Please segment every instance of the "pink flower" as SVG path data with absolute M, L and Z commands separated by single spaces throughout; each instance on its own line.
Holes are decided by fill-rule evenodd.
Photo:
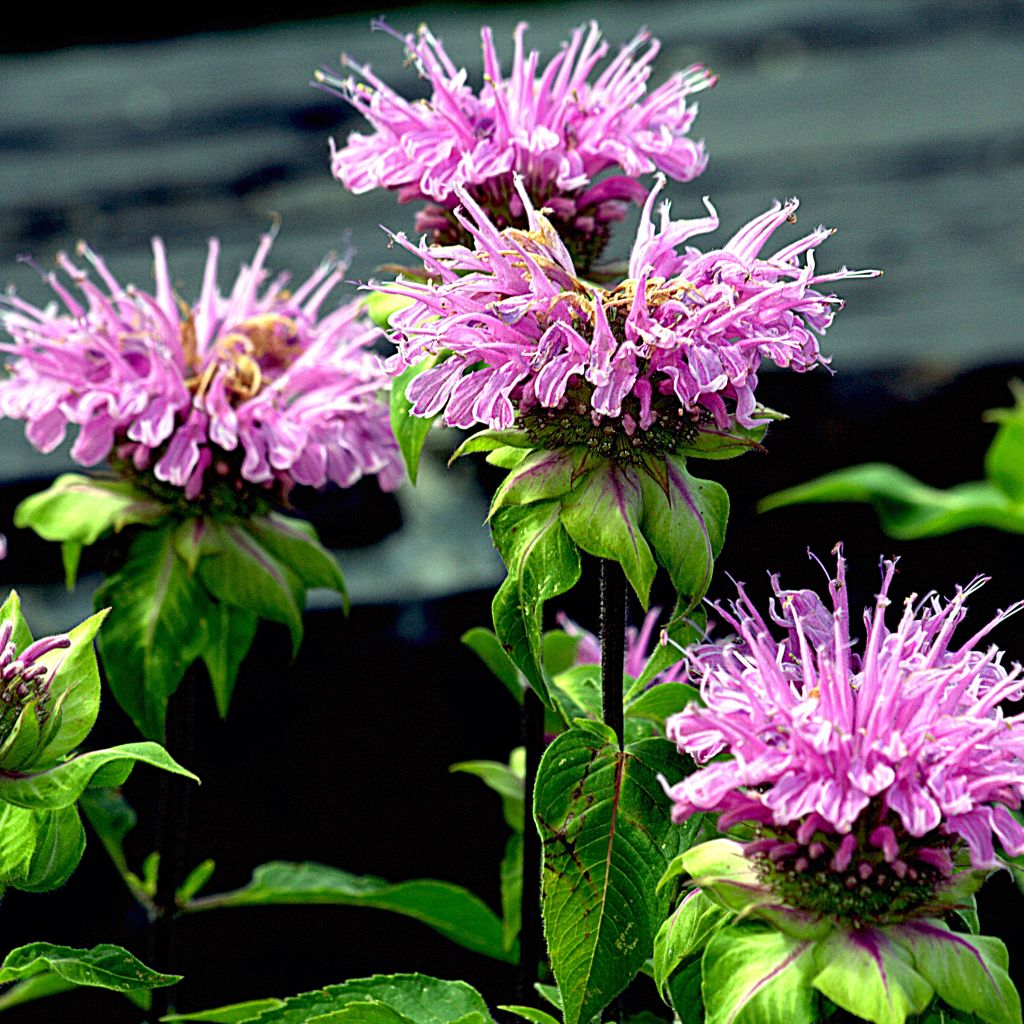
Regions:
M 352 104 L 373 126 L 374 135 L 351 134 L 343 148 L 331 144 L 332 173 L 353 193 L 384 187 L 398 192 L 401 201 L 433 201 L 417 218 L 417 231 L 432 233 L 435 241 L 456 241 L 461 233 L 452 213 L 462 187 L 503 226 L 525 221 L 525 207 L 513 187 L 512 173 L 522 174 L 530 198 L 551 208 L 553 218 L 580 247 L 577 253 L 588 267 L 604 246 L 612 222 L 622 219 L 628 204 L 644 198 L 637 177 L 658 170 L 677 180 L 690 181 L 702 172 L 707 162 L 702 143 L 692 141 L 687 134 L 698 111 L 686 98 L 715 83 L 715 77 L 699 64 L 677 73 L 649 94 L 646 87 L 660 44 L 641 31 L 592 81 L 591 74 L 609 51 L 595 23 L 576 29 L 561 51 L 542 69 L 537 51 L 525 52 L 523 38 L 527 26 L 521 23 L 514 32 L 514 53 L 510 75 L 503 75 L 489 27 L 482 30 L 484 83 L 477 94 L 428 28 L 402 38 L 421 77 L 430 84 L 430 99 L 407 102 L 367 68 L 346 60 L 360 80 L 320 73 L 317 79 Z
M 842 300 L 813 286 L 845 278 L 877 276 L 877 271 L 816 272 L 812 250 L 831 233 L 823 227 L 765 257 L 760 254 L 773 232 L 795 215 L 797 200 L 777 204 L 742 228 L 720 248 L 703 253 L 685 242 L 718 226 L 717 213 L 708 201 L 706 218 L 672 221 L 663 203 L 657 227 L 651 217 L 662 178 L 645 202 L 626 281 L 609 290 L 581 280 L 561 239 L 543 212 L 534 209 L 521 179 L 515 183 L 528 215 L 528 230 L 499 230 L 476 200 L 459 186 L 456 190 L 465 207 L 454 214 L 472 238 L 474 247 L 413 246 L 400 235 L 396 239 L 422 259 L 432 282 L 401 281 L 383 288 L 415 301 L 390 319 L 399 351 L 388 366 L 395 373 L 434 354 L 450 353 L 441 363 L 416 376 L 407 389 L 414 416 L 441 414 L 449 426 L 468 427 L 476 423 L 502 429 L 521 424 L 546 448 L 586 445 L 610 456 L 640 449 L 663 454 L 691 444 L 699 431 L 726 433 L 737 423 L 748 429 L 764 424 L 754 405 L 758 370 L 763 360 L 801 372 L 825 362 L 815 337 L 826 330 Z
M 7 378 L 0 382 L 0 415 L 26 421 L 26 436 L 40 451 L 49 452 L 63 442 L 68 424 L 79 427 L 71 457 L 87 466 L 109 458 L 129 475 L 182 489 L 185 499 L 198 498 L 212 483 L 226 483 L 236 491 L 268 490 L 282 497 L 296 483 L 322 488 L 329 480 L 346 487 L 367 474 L 378 474 L 382 487 L 395 488 L 403 474 L 380 391 L 387 384 L 381 363 L 370 347 L 376 334 L 356 301 L 321 316 L 321 307 L 342 276 L 342 267 L 326 261 L 294 291 L 287 291 L 285 273 L 270 280 L 264 265 L 273 237 L 264 234 L 251 265 L 243 267 L 229 295 L 221 295 L 217 284 L 218 242 L 211 239 L 201 292 L 195 306 L 188 307 L 175 295 L 162 241 L 153 239 L 155 293 L 122 287 L 99 257 L 82 244 L 80 248 L 104 287 L 63 253 L 58 260 L 82 299 L 52 273 L 47 280 L 67 310 L 40 309 L 14 296 L 7 296 L 1 323 L 12 340 L 0 346 L 9 356 Z
M 966 615 L 965 599 L 986 580 L 980 577 L 946 601 L 933 594 L 908 598 L 895 628 L 885 622 L 895 562 L 883 562 L 883 584 L 873 609 L 865 610 L 862 653 L 854 653 L 847 602 L 844 561 L 839 552 L 836 578 L 829 583 L 831 610 L 811 591 L 785 591 L 773 576 L 775 595 L 767 622 L 740 587 L 737 601 L 715 608 L 737 633 L 735 639 L 690 648 L 686 656 L 692 681 L 699 684 L 704 707 L 691 704 L 667 723 L 667 735 L 704 767 L 669 789 L 677 822 L 699 811 L 718 812 L 721 831 L 743 820 L 757 823 L 762 838 L 746 849 L 778 882 L 788 869 L 809 880 L 793 892 L 811 898 L 815 871 L 851 878 L 846 891 L 870 882 L 866 906 L 878 898 L 877 887 L 950 876 L 957 852 L 965 848 L 974 869 L 996 867 L 995 839 L 1011 857 L 1024 853 L 1024 829 L 1012 816 L 1024 795 L 1024 715 L 1005 716 L 999 701 L 1021 697 L 1021 665 L 1005 670 L 998 648 L 978 646 L 993 627 L 1024 606 L 1019 601 L 964 641 L 953 643 L 953 634 Z

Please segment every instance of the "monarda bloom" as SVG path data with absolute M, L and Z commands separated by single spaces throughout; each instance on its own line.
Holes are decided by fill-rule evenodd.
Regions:
M 727 641 L 690 647 L 684 660 L 703 704 L 692 703 L 667 722 L 667 734 L 699 768 L 669 790 L 677 823 L 701 812 L 716 813 L 719 832 L 741 828 L 747 841 L 717 840 L 692 848 L 679 862 L 701 888 L 679 906 L 677 926 L 717 904 L 720 922 L 704 936 L 703 979 L 710 1014 L 729 1003 L 737 1021 L 753 1020 L 771 990 L 789 1010 L 778 1010 L 780 1020 L 816 1021 L 818 993 L 863 1019 L 889 1024 L 925 1011 L 935 996 L 946 1005 L 992 1022 L 1020 1021 L 1020 1002 L 1006 975 L 1006 952 L 997 940 L 951 929 L 973 906 L 972 894 L 1002 857 L 1024 854 L 1024 829 L 1014 817 L 1024 795 L 1024 716 L 1004 714 L 1000 701 L 1021 698 L 1021 666 L 1005 669 L 999 649 L 981 642 L 994 626 L 1022 607 L 1019 602 L 965 639 L 953 640 L 966 612 L 965 602 L 982 577 L 944 601 L 934 594 L 908 597 L 894 627 L 886 621 L 896 563 L 886 560 L 877 602 L 863 614 L 863 643 L 856 643 L 848 611 L 844 560 L 839 552 L 837 574 L 829 583 L 830 608 L 811 590 L 782 590 L 776 577 L 768 617 L 760 614 L 743 590 L 729 606 L 714 606 L 737 635 Z M 745 972 L 743 984 L 724 981 L 724 976 Z
M 453 62 L 442 45 L 424 26 L 416 36 L 401 37 L 417 70 L 432 90 L 428 100 L 406 101 L 368 68 L 346 61 L 357 77 L 342 79 L 323 71 L 317 78 L 352 104 L 372 124 L 373 135 L 351 134 L 345 147 L 331 145 L 333 174 L 353 193 L 382 188 L 396 191 L 401 201 L 426 201 L 429 205 L 417 215 L 416 229 L 440 243 L 464 239 L 464 227 L 454 214 L 460 186 L 502 226 L 526 226 L 526 208 L 512 181 L 514 172 L 523 175 L 526 192 L 536 205 L 546 205 L 582 268 L 588 269 L 606 244 L 612 223 L 622 219 L 630 203 L 642 201 L 646 191 L 635 179 L 658 170 L 677 180 L 691 181 L 707 164 L 702 144 L 687 137 L 697 111 L 689 96 L 714 84 L 716 78 L 698 64 L 678 73 L 648 94 L 647 85 L 660 44 L 642 31 L 599 72 L 595 71 L 609 50 L 595 23 L 578 28 L 548 65 L 541 67 L 537 51 L 524 51 L 525 23 L 516 27 L 511 73 L 503 75 L 489 27 L 482 30 L 484 83 L 477 94 L 467 83 L 467 73 Z
M 370 347 L 376 333 L 354 302 L 322 315 L 321 308 L 342 277 L 342 269 L 329 261 L 291 292 L 284 274 L 270 279 L 264 264 L 273 239 L 264 235 L 251 264 L 242 269 L 228 295 L 221 294 L 217 280 L 219 245 L 212 239 L 198 302 L 189 306 L 175 294 L 162 242 L 153 241 L 155 292 L 120 285 L 99 257 L 82 244 L 79 251 L 93 267 L 102 287 L 65 254 L 57 259 L 79 295 L 50 273 L 47 279 L 66 311 L 39 308 L 8 294 L 1 324 L 11 340 L 0 345 L 7 354 L 8 377 L 0 382 L 0 415 L 25 421 L 28 440 L 41 451 L 50 452 L 64 440 L 68 425 L 79 427 L 71 457 L 89 467 L 109 458 L 120 471 L 165 500 L 220 501 L 286 497 L 294 484 L 349 486 L 365 474 L 378 474 L 382 487 L 394 488 L 403 475 L 380 391 L 387 384 L 381 363 Z

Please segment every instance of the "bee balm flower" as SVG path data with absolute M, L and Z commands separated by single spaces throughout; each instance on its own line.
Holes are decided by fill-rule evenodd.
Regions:
M 699 64 L 677 73 L 649 94 L 646 86 L 660 44 L 642 31 L 591 80 L 591 76 L 609 50 L 594 22 L 588 29 L 578 28 L 556 56 L 542 69 L 537 51 L 524 52 L 525 23 L 515 28 L 513 65 L 507 78 L 502 72 L 489 27 L 482 30 L 484 85 L 476 94 L 440 43 L 424 26 L 417 35 L 403 37 L 412 61 L 431 89 L 430 99 L 412 102 L 403 99 L 368 68 L 346 61 L 359 78 L 340 79 L 324 71 L 317 78 L 352 104 L 372 124 L 373 135 L 351 134 L 343 147 L 332 146 L 332 173 L 352 192 L 361 193 L 377 187 L 395 190 L 402 201 L 425 200 L 431 204 L 417 216 L 417 232 L 431 232 L 434 241 L 457 241 L 463 230 L 453 212 L 463 187 L 502 226 L 525 224 L 526 208 L 513 186 L 513 172 L 521 174 L 533 203 L 549 206 L 554 221 L 573 243 L 580 264 L 586 269 L 604 248 L 612 222 L 622 219 L 629 203 L 641 201 L 646 192 L 635 179 L 658 170 L 677 180 L 690 181 L 703 171 L 706 161 L 702 143 L 692 141 L 687 134 L 698 111 L 687 97 L 714 84 L 715 78 Z
M 8 355 L 8 377 L 0 382 L 0 415 L 26 421 L 26 436 L 37 449 L 49 453 L 63 441 L 69 424 L 80 428 L 70 455 L 83 466 L 108 458 L 143 485 L 178 489 L 191 501 L 215 484 L 239 491 L 283 497 L 295 483 L 320 487 L 331 481 L 346 487 L 365 474 L 378 474 L 382 487 L 393 488 L 401 478 L 400 462 L 380 391 L 386 380 L 379 358 L 369 349 L 376 333 L 355 302 L 321 316 L 321 307 L 343 274 L 337 264 L 325 263 L 294 291 L 286 291 L 287 274 L 268 281 L 265 263 L 273 239 L 265 234 L 250 265 L 243 268 L 229 294 L 223 296 L 217 286 L 218 242 L 211 240 L 199 300 L 190 308 L 175 295 L 162 242 L 153 240 L 155 293 L 122 287 L 99 257 L 83 245 L 79 247 L 105 287 L 63 253 L 58 262 L 82 297 L 78 297 L 53 273 L 47 279 L 67 310 L 61 314 L 7 295 L 1 324 L 12 340 L 0 346 Z

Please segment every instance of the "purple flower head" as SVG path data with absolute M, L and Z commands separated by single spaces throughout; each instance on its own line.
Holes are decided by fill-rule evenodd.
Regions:
M 777 576 L 767 622 L 739 585 L 737 599 L 716 609 L 737 635 L 725 642 L 692 646 L 686 655 L 691 681 L 699 685 L 704 706 L 691 705 L 667 721 L 667 736 L 698 762 L 699 769 L 669 790 L 677 823 L 700 811 L 718 812 L 721 832 L 742 821 L 754 822 L 758 837 L 745 851 L 762 877 L 789 905 L 877 921 L 924 912 L 938 887 L 952 877 L 957 856 L 965 853 L 973 870 L 998 866 L 994 837 L 1012 857 L 1024 852 L 1024 829 L 1011 817 L 1024 795 L 1024 716 L 1006 716 L 999 703 L 1021 697 L 1021 665 L 1005 670 L 998 648 L 978 646 L 991 629 L 1023 606 L 1017 603 L 964 641 L 954 643 L 953 634 L 966 615 L 965 599 L 986 580 L 980 577 L 946 601 L 933 594 L 908 598 L 895 628 L 885 622 L 895 562 L 883 562 L 883 582 L 874 607 L 864 611 L 864 646 L 855 653 L 847 604 L 844 561 L 838 548 L 838 570 L 829 586 L 831 609 L 809 590 L 781 590 Z
M 646 614 L 640 627 L 627 626 L 624 668 L 625 673 L 635 680 L 640 676 L 652 652 L 652 641 L 661 611 L 661 607 L 653 606 Z M 558 617 L 559 626 L 570 636 L 579 638 L 575 665 L 599 665 L 601 661 L 600 641 L 596 636 L 580 626 L 561 612 Z M 686 664 L 681 661 L 656 675 L 651 682 L 651 686 L 663 683 L 680 681 L 689 678 Z
M 41 663 L 41 658 L 50 652 L 69 648 L 72 640 L 66 635 L 56 635 L 36 640 L 19 652 L 13 641 L 13 622 L 7 621 L 0 625 L 0 764 L 10 752 L 8 741 L 24 714 L 34 714 L 38 725 L 34 731 L 37 737 L 39 728 L 47 723 L 53 711 L 53 701 L 50 694 L 50 683 L 61 661 L 51 659 Z
M 222 295 L 217 286 L 218 242 L 211 239 L 199 301 L 190 308 L 175 294 L 162 242 L 153 240 L 155 293 L 122 287 L 99 257 L 82 244 L 79 249 L 102 282 L 103 288 L 64 253 L 57 260 L 79 293 L 75 295 L 54 272 L 46 279 L 67 310 L 40 309 L 11 294 L 1 323 L 12 340 L 0 346 L 8 355 L 9 376 L 0 383 L 0 415 L 25 421 L 28 440 L 41 451 L 50 452 L 63 441 L 69 424 L 80 428 L 70 455 L 84 466 L 108 459 L 139 482 L 195 500 L 214 485 L 281 498 L 296 484 L 323 487 L 329 480 L 346 487 L 366 474 L 378 474 L 382 487 L 393 488 L 401 480 L 400 458 L 379 393 L 387 381 L 380 360 L 369 348 L 376 334 L 356 301 L 321 316 L 321 307 L 342 276 L 342 268 L 327 261 L 294 291 L 286 291 L 287 274 L 270 279 L 264 265 L 273 236 L 263 236 L 252 263 L 243 267 L 229 295 Z
M 388 366 L 395 373 L 434 354 L 451 353 L 443 361 L 415 377 L 407 389 L 414 416 L 441 414 L 449 426 L 523 427 L 539 445 L 550 449 L 583 445 L 602 455 L 632 461 L 641 451 L 663 454 L 692 446 L 700 432 L 727 434 L 737 424 L 749 430 L 765 424 L 754 405 L 758 369 L 764 359 L 800 372 L 825 362 L 815 335 L 825 332 L 842 300 L 813 286 L 847 277 L 875 276 L 877 271 L 816 272 L 812 249 L 831 234 L 823 227 L 765 257 L 760 254 L 772 233 L 795 214 L 796 200 L 776 205 L 740 229 L 723 247 L 704 252 L 684 243 L 719 226 L 716 212 L 708 201 L 706 218 L 671 221 L 666 203 L 655 226 L 652 212 L 663 178 L 646 199 L 626 281 L 608 290 L 579 279 L 568 251 L 544 212 L 534 208 L 519 177 L 515 181 L 528 215 L 528 230 L 499 229 L 467 190 L 455 189 L 465 207 L 454 212 L 473 240 L 473 247 L 414 246 L 399 235 L 396 239 L 423 260 L 432 282 L 400 281 L 383 289 L 415 300 L 390 319 L 399 351 Z
M 598 73 L 594 71 L 609 51 L 595 23 L 576 29 L 558 54 L 542 69 L 537 51 L 524 51 L 525 23 L 515 29 L 512 68 L 507 78 L 502 72 L 489 27 L 482 29 L 484 83 L 477 94 L 467 84 L 467 71 L 458 68 L 428 28 L 403 38 L 411 61 L 431 89 L 430 99 L 408 102 L 368 69 L 345 59 L 357 76 L 342 80 L 322 71 L 317 78 L 362 113 L 375 131 L 370 135 L 352 133 L 344 147 L 331 146 L 333 175 L 355 194 L 381 187 L 397 191 L 401 201 L 426 200 L 431 204 L 417 216 L 417 232 L 430 232 L 435 242 L 454 242 L 462 237 L 462 226 L 453 215 L 459 187 L 465 189 L 502 226 L 525 224 L 526 208 L 513 186 L 513 172 L 521 174 L 532 201 L 550 207 L 553 218 L 579 246 L 577 253 L 589 267 L 607 241 L 611 222 L 622 219 L 630 202 L 640 201 L 646 192 L 635 179 L 656 169 L 677 180 L 690 181 L 705 169 L 704 145 L 687 137 L 697 111 L 687 97 L 714 84 L 716 78 L 699 64 L 677 73 L 649 94 L 647 84 L 660 44 L 642 31 Z

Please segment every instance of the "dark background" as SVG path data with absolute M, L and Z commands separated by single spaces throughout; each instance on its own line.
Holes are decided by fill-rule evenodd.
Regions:
M 729 0 L 723 3 L 397 7 L 387 17 L 404 32 L 428 17 L 458 62 L 478 70 L 478 25 L 490 21 L 501 46 L 521 16 L 546 56 L 574 25 L 596 16 L 615 46 L 645 23 L 665 42 L 654 80 L 698 58 L 712 64 L 722 82 L 704 96 L 694 134 L 707 140 L 712 162 L 702 180 L 671 189 L 677 216 L 687 216 L 709 192 L 723 217 L 719 241 L 777 197 L 802 197 L 800 232 L 822 221 L 842 229 L 818 254 L 818 264 L 883 267 L 881 281 L 840 283 L 850 304 L 826 339 L 836 374 L 765 374 L 758 397 L 792 416 L 767 437 L 768 454 L 692 467 L 728 487 L 734 508 L 711 594 L 728 597 L 730 574 L 764 598 L 770 569 L 791 586 L 824 585 L 806 549 L 825 559 L 838 539 L 847 545 L 853 606 L 867 604 L 877 588 L 879 555 L 901 554 L 899 592 L 950 591 L 982 571 L 994 580 L 971 600 L 974 625 L 1023 594 L 1024 538 L 974 529 L 943 539 L 898 544 L 882 535 L 867 508 L 816 506 L 756 516 L 758 497 L 842 465 L 886 459 L 939 487 L 978 477 L 993 428 L 980 420 L 984 410 L 1009 403 L 1008 378 L 1024 375 L 1020 330 L 1022 116 L 1018 100 L 1024 18 L 1020 4 L 933 2 L 817 3 Z M 339 554 L 356 602 L 349 619 L 317 595 L 300 658 L 291 664 L 277 627 L 264 627 L 243 670 L 229 720 L 219 723 L 207 691 L 200 691 L 192 862 L 211 855 L 219 865 L 210 892 L 241 886 L 255 865 L 273 859 L 308 859 L 391 879 L 437 877 L 459 882 L 498 906 L 497 869 L 506 835 L 497 798 L 470 777 L 448 775 L 449 763 L 482 757 L 504 760 L 517 739 L 515 707 L 458 639 L 467 628 L 489 624 L 489 600 L 502 574 L 481 521 L 496 477 L 483 466 L 442 467 L 453 435 L 435 434 L 420 487 L 383 500 L 370 486 L 322 500 L 311 512 Z M 184 294 L 194 294 L 208 234 L 225 238 L 224 280 L 276 213 L 284 218 L 271 265 L 304 273 L 329 249 L 354 244 L 353 278 L 366 278 L 386 256 L 378 226 L 407 227 L 413 214 L 384 195 L 347 196 L 326 171 L 326 138 L 359 127 L 344 105 L 306 86 L 312 70 L 348 48 L 405 92 L 418 88 L 393 40 L 365 30 L 373 10 L 321 21 L 331 10 L 312 4 L 288 12 L 312 20 L 270 24 L 278 12 L 237 19 L 209 6 L 201 16 L 155 9 L 143 24 L 88 14 L 39 20 L 0 39 L 0 263 L 3 277 L 36 302 L 46 298 L 34 271 L 14 259 L 30 251 L 44 264 L 83 235 L 125 279 L 148 285 L 148 237 L 163 234 Z M 454 947 L 415 922 L 369 910 L 305 907 L 221 911 L 185 920 L 180 1007 L 190 1009 L 301 990 L 365 974 L 412 970 L 470 980 L 494 1003 L 511 999 L 512 971 Z M 143 923 L 95 840 L 73 880 L 52 895 L 7 894 L 3 902 L 6 949 L 37 938 L 77 946 L 112 940 L 144 953 Z M 94 570 L 70 598 L 60 588 L 59 554 L 7 525 L 12 552 L 0 573 L 21 591 L 37 634 L 65 629 L 88 613 Z M 3 512 L 69 464 L 66 455 L 37 456 L 14 424 L 0 423 Z M 139 1015 L 119 997 L 87 991 L 9 1011 L 11 1022 L 136 1021 Z M 982 927 L 1018 947 L 1021 897 L 1003 877 L 983 891 Z M 155 773 L 140 767 L 125 789 L 143 819 L 128 843 L 136 866 L 150 849 Z M 130 723 L 109 699 L 88 745 L 98 747 L 137 738 Z M 562 605 L 583 625 L 597 625 L 593 572 Z M 994 638 L 1014 661 L 1024 653 L 1020 618 L 1002 625 Z

